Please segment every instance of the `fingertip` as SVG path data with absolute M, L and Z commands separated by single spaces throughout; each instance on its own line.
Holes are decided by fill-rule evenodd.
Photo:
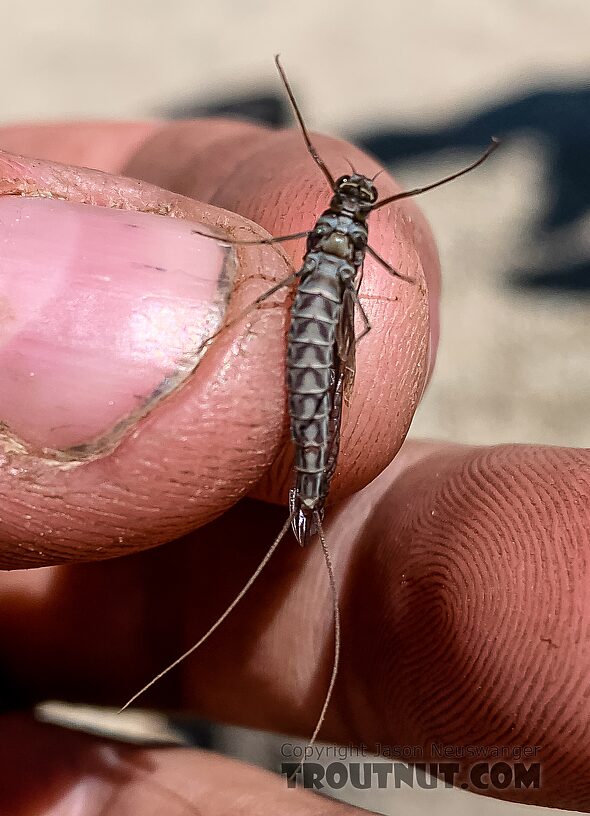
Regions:
M 242 496 L 269 464 L 283 429 L 281 346 L 273 357 L 268 352 L 269 338 L 280 332 L 285 313 L 269 307 L 258 316 L 256 328 L 245 331 L 243 322 L 206 347 L 203 342 L 221 326 L 233 284 L 229 317 L 286 269 L 285 257 L 274 248 L 264 247 L 246 258 L 235 257 L 215 241 L 193 234 L 192 220 L 250 237 L 260 231 L 237 217 L 134 180 L 1 154 L 0 190 L 16 194 L 0 196 L 7 251 L 1 284 L 10 317 L 0 351 L 7 377 L 0 399 L 4 459 L 0 479 L 4 508 L 0 525 L 3 565 L 15 567 L 108 557 L 160 543 L 204 523 Z
M 395 733 L 400 744 L 422 744 L 424 760 L 435 761 L 432 745 L 450 746 L 448 757 L 461 760 L 461 780 L 477 791 L 469 774 L 472 763 L 487 756 L 458 754 L 463 746 L 476 746 L 499 759 L 522 760 L 515 752 L 522 745 L 536 750 L 527 760 L 540 763 L 541 785 L 529 790 L 488 788 L 493 795 L 547 806 L 585 809 L 588 804 L 587 788 L 578 782 L 587 761 L 587 735 L 590 652 L 579 638 L 590 618 L 588 572 L 585 567 L 588 534 L 585 508 L 590 500 L 589 453 L 575 449 L 509 445 L 486 448 L 454 446 L 416 450 L 376 506 L 367 525 L 355 572 L 363 597 L 381 594 L 382 602 L 368 607 L 352 599 L 352 607 L 364 610 L 355 631 L 376 630 L 377 636 L 368 655 L 365 641 L 356 646 L 368 660 L 381 660 L 383 675 L 377 683 L 367 677 L 370 687 L 384 690 L 374 702 L 374 712 L 387 713 L 387 725 L 381 726 L 377 717 L 367 720 L 380 733 Z

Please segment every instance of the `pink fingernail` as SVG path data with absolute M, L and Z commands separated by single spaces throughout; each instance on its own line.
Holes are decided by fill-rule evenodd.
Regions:
M 226 250 L 215 241 L 195 235 L 189 222 L 169 217 L 83 205 L 47 199 L 0 196 L 0 429 L 34 449 L 61 451 L 79 448 L 82 455 L 149 407 L 188 376 L 207 337 L 221 325 L 227 293 Z

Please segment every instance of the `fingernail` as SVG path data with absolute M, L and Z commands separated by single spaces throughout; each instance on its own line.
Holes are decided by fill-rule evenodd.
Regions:
M 155 404 L 189 374 L 207 337 L 221 325 L 227 295 L 226 250 L 215 241 L 192 234 L 190 223 L 170 217 L 84 205 L 48 199 L 0 196 L 0 429 L 33 449 L 90 453 Z

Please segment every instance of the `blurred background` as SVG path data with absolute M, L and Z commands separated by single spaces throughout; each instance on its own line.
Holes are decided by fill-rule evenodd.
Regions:
M 6 3 L 2 11 L 0 124 L 69 118 L 178 118 L 218 112 L 280 125 L 291 125 L 291 116 L 271 59 L 279 51 L 311 128 L 350 139 L 376 155 L 407 187 L 427 182 L 473 160 L 495 133 L 507 142 L 484 169 L 419 199 L 438 240 L 443 271 L 442 329 L 438 366 L 411 433 L 477 443 L 517 441 L 577 445 L 589 445 L 590 370 L 588 364 L 590 272 L 590 5 L 584 0 L 455 0 L 409 3 L 386 0 L 368 2 L 299 0 L 294 4 L 265 0 L 219 0 L 214 4 L 177 0 L 172 4 L 143 0 L 30 0 L 25 6 Z M 525 812 L 525 807 L 474 798 L 462 791 L 343 792 L 352 802 L 384 812 L 422 813 L 431 806 L 445 812 Z M 228 729 L 211 731 L 204 725 L 197 738 L 268 765 L 278 765 L 277 740 Z

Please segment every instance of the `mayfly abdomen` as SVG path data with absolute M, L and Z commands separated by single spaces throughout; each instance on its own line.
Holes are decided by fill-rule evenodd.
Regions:
M 295 449 L 295 484 L 290 494 L 290 500 L 294 533 L 300 544 L 304 545 L 315 532 L 316 515 L 321 518 L 326 497 L 328 493 L 334 441 L 333 415 L 334 401 L 336 331 L 341 315 L 344 281 L 354 278 L 355 270 L 347 261 L 324 252 L 313 250 L 307 254 L 303 273 L 292 305 L 287 358 L 287 382 L 291 423 L 291 434 Z

